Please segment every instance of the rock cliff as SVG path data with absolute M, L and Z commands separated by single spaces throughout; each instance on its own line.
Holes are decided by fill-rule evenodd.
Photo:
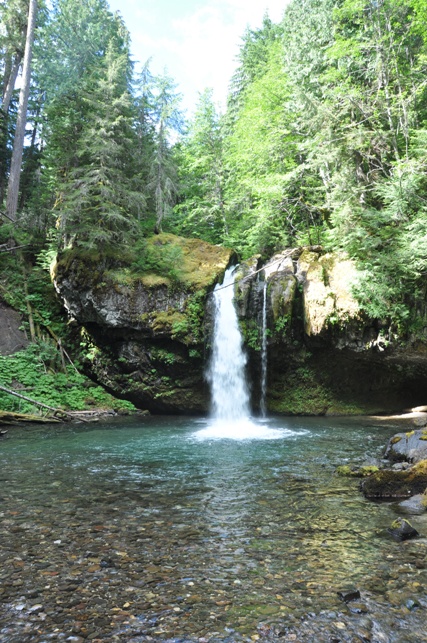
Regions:
M 240 280 L 236 285 L 236 298 L 242 328 L 250 354 L 251 378 L 254 401 L 259 399 L 260 359 L 261 300 L 265 291 L 267 299 L 268 367 L 268 408 L 274 412 L 289 414 L 344 414 L 389 412 L 424 403 L 427 383 L 427 357 L 424 346 L 416 346 L 396 335 L 384 321 L 368 319 L 362 312 L 352 294 L 352 288 L 358 278 L 357 267 L 344 255 L 339 253 L 323 254 L 320 247 L 288 249 L 274 256 L 263 265 L 251 260 L 239 266 Z
M 194 239 L 183 239 L 162 233 L 150 239 L 150 249 L 158 249 L 173 259 L 173 264 L 160 275 L 151 268 L 131 267 L 125 260 L 112 262 L 98 257 L 87 257 L 76 251 L 69 251 L 59 257 L 53 269 L 54 285 L 71 318 L 78 322 L 86 348 L 86 368 L 89 373 L 116 395 L 129 399 L 139 407 L 162 413 L 194 413 L 206 411 L 209 402 L 204 377 L 204 358 L 206 327 L 210 320 L 206 310 L 208 295 L 217 281 L 221 281 L 232 251 Z
M 352 294 L 352 285 L 357 278 L 357 269 L 343 254 L 322 254 L 321 247 L 286 249 L 263 264 L 255 257 L 239 265 L 235 287 L 235 301 L 249 357 L 248 369 L 254 410 L 259 403 L 260 365 L 263 297 L 267 296 L 268 372 L 267 408 L 273 412 L 288 414 L 340 414 L 390 411 L 424 403 L 427 386 L 427 360 L 423 347 L 411 348 L 393 335 L 385 323 L 365 318 Z M 86 369 L 99 381 L 116 394 L 154 412 L 173 413 L 199 413 L 208 411 L 209 397 L 204 377 L 212 325 L 209 294 L 222 277 L 232 255 L 232 251 L 205 242 L 162 234 L 148 241 L 147 256 L 156 249 L 169 259 L 169 266 L 133 267 L 125 259 L 113 262 L 71 251 L 59 256 L 53 275 L 56 289 L 71 317 L 77 321 L 86 342 Z

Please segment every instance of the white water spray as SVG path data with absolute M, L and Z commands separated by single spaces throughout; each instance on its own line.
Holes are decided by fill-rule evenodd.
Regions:
M 264 282 L 263 287 L 263 297 L 262 320 L 262 335 L 261 358 L 261 395 L 260 406 L 261 416 L 265 419 L 267 410 L 266 405 L 267 381 L 267 282 Z

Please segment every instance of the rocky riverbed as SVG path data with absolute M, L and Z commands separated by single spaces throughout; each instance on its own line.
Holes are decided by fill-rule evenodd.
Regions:
M 144 419 L 91 428 L 61 427 L 20 429 L 1 444 L 3 458 L 0 515 L 0 597 L 2 609 L 0 636 L 1 643 L 42 643 L 46 641 L 97 642 L 187 641 L 200 643 L 258 641 L 418 643 L 426 640 L 425 628 L 427 604 L 427 516 L 414 517 L 420 537 L 400 544 L 387 535 L 387 527 L 396 512 L 392 505 L 370 503 L 358 492 L 358 480 L 341 478 L 334 473 L 338 462 L 378 451 L 394 429 L 330 420 L 289 421 L 289 436 L 281 441 L 198 443 L 192 438 L 197 422 Z M 349 600 L 342 600 L 355 589 L 360 593 Z

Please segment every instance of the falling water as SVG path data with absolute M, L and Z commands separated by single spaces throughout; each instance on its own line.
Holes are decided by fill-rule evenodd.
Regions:
M 267 284 L 264 280 L 263 289 L 263 297 L 262 320 L 262 335 L 261 358 L 261 394 L 260 407 L 261 415 L 264 419 L 266 416 L 266 402 L 267 380 Z
M 243 421 L 248 419 L 250 415 L 249 404 L 249 394 L 245 376 L 246 357 L 243 350 L 241 333 L 238 324 L 238 320 L 233 301 L 234 293 L 234 268 L 229 268 L 225 274 L 223 284 L 215 288 L 214 294 L 215 316 L 212 358 L 208 374 L 208 379 L 211 383 L 212 401 L 212 412 L 215 420 L 224 421 Z
M 215 314 L 212 356 L 207 376 L 211 386 L 212 404 L 212 415 L 206 427 L 195 432 L 191 437 L 198 441 L 223 439 L 242 440 L 273 440 L 295 436 L 294 431 L 287 429 L 271 428 L 264 423 L 258 423 L 250 417 L 250 411 L 249 392 L 245 376 L 246 356 L 243 349 L 243 344 L 233 300 L 234 293 L 235 269 L 231 268 L 226 271 L 223 284 L 215 288 L 214 293 Z

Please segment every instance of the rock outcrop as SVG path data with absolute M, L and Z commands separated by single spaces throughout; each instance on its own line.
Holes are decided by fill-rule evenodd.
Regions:
M 271 411 L 288 414 L 360 414 L 396 411 L 408 406 L 424 403 L 427 386 L 427 359 L 419 350 L 399 341 L 382 321 L 370 319 L 364 315 L 352 294 L 352 289 L 358 278 L 356 266 L 342 253 L 323 254 L 320 247 L 288 249 L 274 256 L 263 265 L 252 259 L 238 267 L 242 280 L 236 284 L 236 296 L 241 325 L 250 354 L 251 376 L 255 400 L 260 394 L 256 384 L 259 380 L 260 358 L 261 300 L 267 283 L 268 371 L 268 407 Z
M 408 432 L 395 434 L 389 441 L 386 448 L 385 457 L 394 462 L 403 462 L 416 463 L 427 459 L 427 428 L 417 429 Z
M 0 300 L 0 355 L 9 355 L 17 352 L 25 348 L 29 344 L 27 337 L 21 329 L 22 323 L 21 315 L 16 311 Z
M 162 233 L 150 240 L 151 245 L 174 257 L 174 265 L 162 275 L 148 269 L 133 268 L 125 261 L 113 263 L 98 257 L 87 257 L 76 251 L 70 251 L 59 257 L 53 271 L 53 278 L 56 289 L 71 318 L 76 320 L 87 343 L 86 370 L 115 395 L 128 399 L 138 406 L 154 412 L 173 413 L 194 413 L 206 411 L 208 407 L 208 395 L 204 379 L 204 341 L 209 334 L 205 327 L 210 322 L 207 310 L 208 296 L 216 282 L 220 281 L 230 259 L 231 251 L 196 239 L 183 239 Z

